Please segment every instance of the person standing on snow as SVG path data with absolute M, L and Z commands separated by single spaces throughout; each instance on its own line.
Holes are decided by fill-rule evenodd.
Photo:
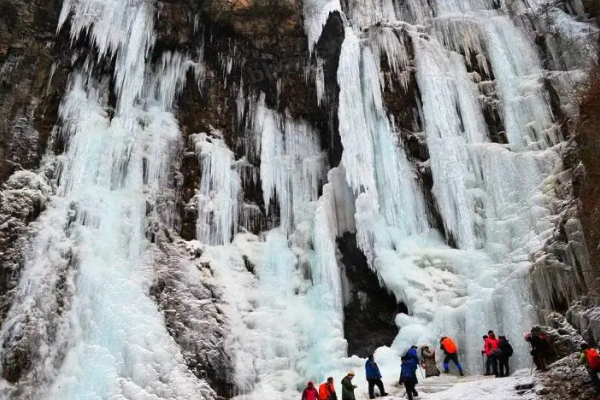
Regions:
M 309 381 L 306 388 L 304 390 L 302 394 L 302 399 L 300 400 L 318 400 L 318 393 L 312 381 Z
M 435 355 L 435 351 L 432 351 L 428 345 L 423 345 L 421 348 L 421 354 L 422 366 L 425 371 L 425 376 L 426 378 L 434 376 L 439 376 L 440 372 L 436 364 Z
M 410 349 L 407 351 L 406 356 L 407 357 L 413 359 L 417 364 L 418 366 L 419 362 L 419 359 L 417 351 L 418 347 L 416 345 L 412 345 Z
M 342 400 L 356 400 L 354 393 L 354 389 L 358 386 L 352 384 L 352 379 L 353 379 L 355 375 L 353 371 L 349 371 L 351 372 L 348 372 L 347 376 L 343 378 L 341 382 L 342 388 Z
M 328 377 L 326 383 L 321 384 L 319 388 L 319 400 L 337 400 L 337 395 L 335 391 L 333 377 Z
M 543 372 L 547 371 L 546 364 L 546 358 L 550 353 L 551 349 L 547 337 L 541 331 L 538 327 L 534 327 L 525 337 L 525 340 L 530 343 L 532 349 L 530 353 L 532 355 L 534 362 L 536 366 L 536 370 L 539 370 Z
M 416 375 L 416 371 L 418 367 L 417 363 L 414 359 L 404 356 L 401 359 L 402 362 L 401 367 L 401 372 L 400 376 L 399 383 L 405 387 L 408 400 L 413 400 L 413 396 L 417 398 L 418 394 L 415 387 L 418 382 Z
M 498 350 L 499 342 L 492 330 L 488 331 L 488 336 L 484 343 L 484 350 L 487 357 L 486 366 L 486 371 L 489 376 L 490 365 L 491 365 L 493 373 L 496 377 L 499 377 L 498 368 L 498 361 L 496 351 Z
M 374 391 L 374 387 L 377 386 L 382 397 L 388 395 L 385 391 L 384 386 L 382 380 L 381 381 L 382 376 L 377 365 L 374 361 L 373 355 L 369 355 L 365 365 L 366 378 L 368 382 L 369 399 L 375 399 Z
M 483 338 L 482 336 L 484 343 L 482 351 L 481 349 L 482 359 L 482 364 L 483 362 L 483 357 L 486 353 L 485 348 L 485 344 L 488 338 L 488 335 L 483 335 Z M 489 376 L 490 374 L 490 364 L 489 364 L 486 359 L 485 366 L 485 371 L 484 376 Z
M 499 347 L 498 345 L 499 352 L 498 358 L 499 368 L 499 373 L 500 377 L 508 377 L 510 373 L 509 372 L 509 359 L 513 354 L 513 349 L 511 345 L 508 340 L 505 336 L 499 336 Z
M 581 344 L 581 349 L 579 361 L 579 364 L 585 365 L 589 375 L 595 387 L 596 395 L 600 395 L 600 380 L 598 376 L 598 372 L 600 372 L 600 355 L 597 349 L 588 347 L 590 346 L 586 343 Z
M 444 373 L 449 373 L 449 361 L 453 361 L 455 364 L 461 376 L 464 376 L 463 370 L 458 358 L 457 351 L 458 353 L 458 347 L 452 339 L 444 335 L 440 340 L 440 349 L 445 352 L 445 357 L 443 363 Z

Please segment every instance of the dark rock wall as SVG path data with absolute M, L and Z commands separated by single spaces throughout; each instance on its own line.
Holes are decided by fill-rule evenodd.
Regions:
M 338 247 L 342 255 L 341 260 L 344 266 L 346 276 L 348 283 L 348 291 L 349 297 L 346 301 L 344 312 L 344 331 L 348 344 L 348 354 L 366 357 L 374 352 L 379 346 L 390 346 L 398 333 L 398 329 L 395 323 L 395 317 L 399 312 L 410 313 L 402 303 L 397 301 L 395 296 L 381 287 L 377 274 L 369 267 L 365 256 L 357 247 L 356 238 L 354 234 L 347 233 L 337 240 Z
M 38 167 L 41 157 L 45 151 L 50 135 L 57 119 L 58 106 L 64 92 L 68 70 L 64 61 L 69 55 L 61 45 L 63 36 L 55 37 L 62 0 L 1 0 L 0 5 L 0 183 L 4 182 L 11 173 L 19 169 L 34 169 Z

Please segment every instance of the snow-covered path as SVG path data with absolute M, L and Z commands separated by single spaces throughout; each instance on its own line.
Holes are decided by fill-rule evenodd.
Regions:
M 519 387 L 530 387 L 534 381 L 527 370 L 521 370 L 507 378 L 498 378 L 479 376 L 471 376 L 459 377 L 452 375 L 423 379 L 419 378 L 419 383 L 416 388 L 419 394 L 416 400 L 422 399 L 431 400 L 533 400 L 538 398 L 531 388 L 523 391 L 515 389 Z M 406 399 L 404 388 L 400 387 L 396 385 L 387 388 L 391 395 L 385 398 L 391 400 L 397 400 Z M 368 395 L 358 388 L 357 399 L 368 399 Z

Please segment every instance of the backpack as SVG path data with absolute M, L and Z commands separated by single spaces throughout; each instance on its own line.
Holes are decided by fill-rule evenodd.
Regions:
M 591 370 L 595 372 L 599 372 L 600 370 L 600 355 L 597 349 L 587 349 L 586 354 L 588 366 Z
M 446 337 L 443 342 L 443 346 L 446 353 L 451 354 L 456 354 L 458 350 L 457 346 L 453 340 L 447 337 Z
M 506 352 L 505 356 L 510 357 L 512 356 L 514 351 L 512 347 L 507 341 L 505 345 L 506 347 Z

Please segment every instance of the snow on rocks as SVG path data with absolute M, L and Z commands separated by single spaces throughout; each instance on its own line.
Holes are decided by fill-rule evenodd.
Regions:
M 214 284 L 210 265 L 199 261 L 204 247 L 195 241 L 187 242 L 177 238 L 172 244 L 165 235 L 158 235 L 157 240 L 158 245 L 147 252 L 148 264 L 155 268 L 155 278 L 149 290 L 151 296 L 164 316 L 167 330 L 178 345 L 188 368 L 201 380 L 207 382 L 202 388 L 202 394 L 206 400 L 216 399 L 218 394 L 224 396 L 230 395 L 233 389 L 232 378 L 231 357 L 226 348 L 225 338 L 228 323 L 222 311 L 222 293 Z
M 3 186 L 0 195 L 0 273 L 7 278 L 0 283 L 0 293 L 4 293 L 0 297 L 0 309 L 3 315 L 10 305 L 11 291 L 16 285 L 20 276 L 20 270 L 23 265 L 23 259 L 22 250 L 27 242 L 28 225 L 37 218 L 45 208 L 52 190 L 46 175 L 38 174 L 23 170 L 14 173 Z
M 548 373 L 536 374 L 536 383 L 535 390 L 540 396 L 540 398 L 547 400 L 562 400 L 566 399 L 575 400 L 586 400 L 594 398 L 593 394 L 594 390 L 585 367 L 578 365 L 578 354 L 574 353 L 550 365 Z

